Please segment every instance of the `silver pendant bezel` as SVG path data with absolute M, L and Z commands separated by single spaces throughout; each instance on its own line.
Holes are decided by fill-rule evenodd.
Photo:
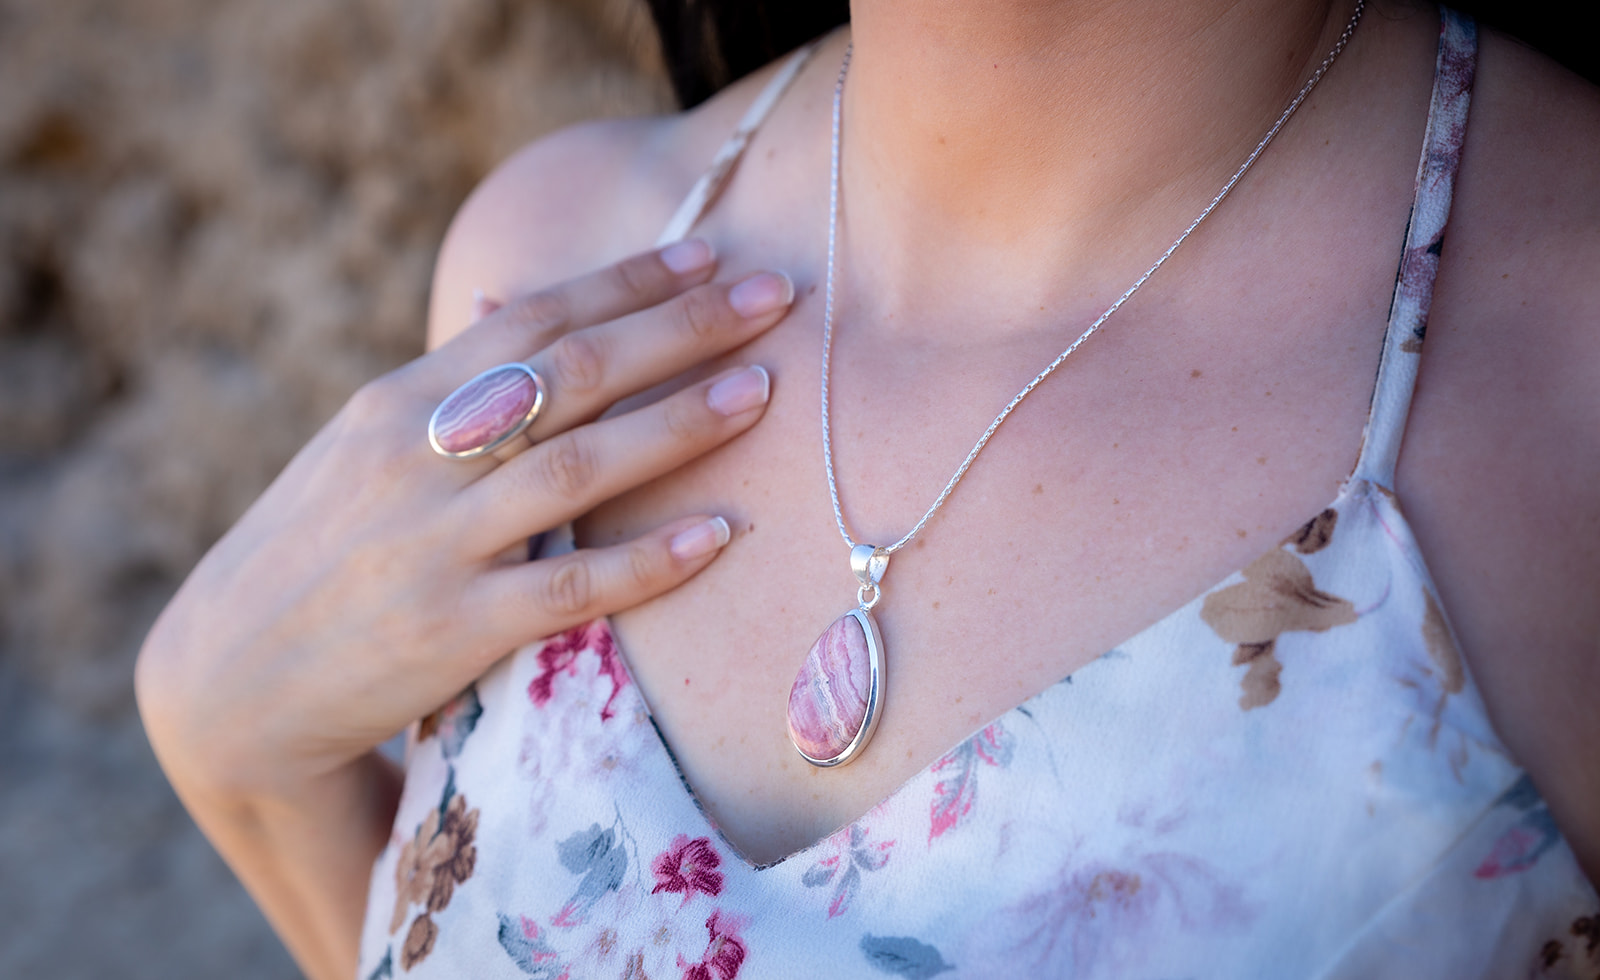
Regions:
M 845 615 L 856 618 L 864 634 L 868 650 L 870 677 L 868 700 L 861 728 L 841 753 L 834 757 L 821 759 L 810 756 L 795 742 L 791 731 L 790 742 L 805 761 L 818 768 L 830 768 L 846 764 L 854 760 L 872 739 L 879 721 L 884 697 L 885 653 L 880 631 L 870 612 L 862 607 L 850 609 Z

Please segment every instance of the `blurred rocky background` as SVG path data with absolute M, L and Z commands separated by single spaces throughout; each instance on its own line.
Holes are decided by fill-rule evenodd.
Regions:
M 647 11 L 633 0 L 0 0 L 0 884 L 0 977 L 295 977 L 293 964 L 167 788 L 138 727 L 130 688 L 134 655 L 148 624 L 192 564 L 360 382 L 420 352 L 431 262 L 453 210 L 488 169 L 524 142 L 582 117 L 661 111 L 672 101 Z

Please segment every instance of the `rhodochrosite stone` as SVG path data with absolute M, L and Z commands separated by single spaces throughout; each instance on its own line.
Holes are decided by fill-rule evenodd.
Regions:
M 870 652 L 862 625 L 853 615 L 846 614 L 834 622 L 819 638 L 808 653 L 791 690 L 788 706 L 788 722 L 791 739 L 800 750 L 813 759 L 828 760 L 839 756 L 850 744 L 864 724 L 869 701 L 871 680 Z
M 463 385 L 442 402 L 433 418 L 432 429 L 434 440 L 443 451 L 454 454 L 466 453 L 493 444 L 522 425 L 538 399 L 538 389 L 532 375 L 516 365 L 505 365 L 486 372 Z

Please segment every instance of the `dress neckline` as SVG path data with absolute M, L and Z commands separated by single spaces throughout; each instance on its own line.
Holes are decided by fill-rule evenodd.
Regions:
M 811 851 L 878 811 L 892 807 L 905 797 L 909 789 L 961 746 L 986 730 L 1018 714 L 1031 718 L 1033 709 L 1058 685 L 1069 683 L 1108 659 L 1115 659 L 1118 652 L 1167 627 L 1198 603 L 1244 573 L 1242 568 L 1227 574 L 1179 605 L 1056 681 L 977 726 L 896 785 L 888 794 L 861 813 L 818 838 L 768 862 L 755 862 L 746 857 L 742 849 L 727 837 L 711 816 L 699 794 L 685 774 L 675 751 L 657 722 L 609 617 L 601 619 L 629 683 L 638 694 L 657 743 L 670 761 L 686 796 L 693 804 L 709 835 L 714 836 L 746 872 L 760 872 L 778 868 Z M 1300 526 L 1305 527 L 1316 521 L 1318 515 L 1335 510 L 1364 493 L 1373 492 L 1372 484 L 1352 473 L 1331 501 Z M 1432 580 L 1424 567 L 1419 570 L 1430 586 Z M 1268 550 L 1280 550 L 1286 542 L 1280 542 Z M 1393 500 L 1392 490 L 1386 493 Z
M 1404 523 L 1392 485 L 1414 388 L 1445 226 L 1448 218 L 1474 80 L 1477 49 L 1476 25 L 1471 18 L 1442 6 L 1431 97 L 1409 218 L 1369 411 L 1357 460 L 1336 496 L 1319 513 L 1336 509 L 1360 493 L 1380 492 L 1390 498 L 1397 520 Z M 1231 573 L 1057 681 L 974 729 L 906 778 L 868 810 L 825 835 L 770 862 L 754 863 L 722 833 L 689 780 L 649 707 L 609 618 L 602 620 L 630 682 L 638 693 L 657 739 L 704 824 L 746 871 L 758 872 L 783 866 L 904 796 L 908 788 L 975 735 L 1019 713 L 1026 715 L 1048 692 L 1093 668 L 1119 650 L 1166 626 L 1205 597 L 1243 573 L 1243 568 Z M 751 139 L 821 44 L 821 38 L 794 52 L 757 95 L 734 132 L 680 205 L 657 242 L 661 246 L 685 237 L 725 188 Z M 1432 588 L 1425 566 L 1418 569 Z

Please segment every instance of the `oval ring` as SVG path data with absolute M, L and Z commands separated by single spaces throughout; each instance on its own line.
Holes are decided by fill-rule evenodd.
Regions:
M 489 369 L 466 382 L 442 400 L 433 413 L 428 426 L 429 443 L 435 452 L 447 458 L 465 460 L 488 454 L 523 433 L 542 411 L 546 401 L 546 385 L 538 373 L 523 362 L 509 362 Z

